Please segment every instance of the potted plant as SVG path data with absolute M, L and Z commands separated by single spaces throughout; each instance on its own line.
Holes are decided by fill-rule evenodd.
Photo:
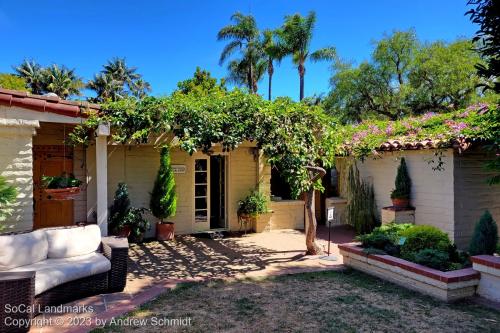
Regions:
M 395 189 L 391 193 L 391 198 L 394 208 L 404 209 L 408 207 L 409 205 L 411 190 L 411 179 L 410 179 L 405 159 L 403 157 L 397 171 L 397 175 L 395 181 Z
M 157 239 L 162 241 L 167 240 L 172 240 L 174 237 L 174 223 L 170 221 L 165 221 L 170 217 L 175 216 L 177 200 L 175 182 L 173 171 L 171 167 L 170 160 L 169 148 L 165 146 L 161 148 L 160 157 L 160 165 L 154 185 L 151 195 L 150 204 L 150 209 L 153 215 L 159 220 L 156 225 L 156 235 Z
M 253 190 L 247 197 L 242 200 L 238 201 L 238 209 L 237 213 L 240 224 L 244 225 L 246 231 L 248 225 L 252 226 L 255 231 L 257 228 L 257 219 L 259 215 L 264 214 L 268 212 L 267 202 L 267 198 L 263 194 L 256 190 Z
M 125 215 L 123 224 L 129 227 L 130 231 L 129 240 L 135 243 L 140 243 L 143 241 L 145 232 L 150 229 L 151 226 L 149 221 L 142 215 L 149 210 L 145 208 L 141 208 L 131 207 L 127 212 L 127 214 Z
M 73 174 L 68 174 L 64 172 L 59 176 L 42 176 L 42 185 L 44 189 L 44 192 L 48 195 L 50 199 L 60 200 L 64 200 L 71 199 L 80 192 L 80 186 L 83 182 L 80 180 L 75 178 Z
M 119 183 L 114 196 L 113 202 L 109 209 L 109 213 L 108 224 L 111 234 L 116 235 L 122 237 L 127 237 L 131 234 L 131 229 L 129 225 L 125 224 L 126 220 L 125 218 L 130 208 L 130 202 L 127 184 L 123 183 Z

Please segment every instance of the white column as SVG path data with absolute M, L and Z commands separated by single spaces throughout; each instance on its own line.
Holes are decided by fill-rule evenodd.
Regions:
M 108 232 L 108 214 L 107 191 L 107 136 L 110 134 L 109 125 L 105 124 L 100 124 L 96 134 L 96 195 L 97 202 L 96 203 L 97 223 L 100 227 L 102 236 L 107 236 Z

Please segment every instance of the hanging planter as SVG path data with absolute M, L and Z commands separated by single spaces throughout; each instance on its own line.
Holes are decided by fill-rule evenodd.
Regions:
M 81 189 L 80 188 L 82 182 L 74 177 L 71 173 L 70 175 L 64 173 L 60 176 L 43 176 L 42 181 L 44 189 L 44 193 L 48 196 L 49 199 L 56 200 L 65 200 L 74 199 L 75 196 L 80 193 Z

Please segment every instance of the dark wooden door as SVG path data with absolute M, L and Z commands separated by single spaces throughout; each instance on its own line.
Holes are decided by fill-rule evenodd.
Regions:
M 34 166 L 33 170 L 34 182 L 34 229 L 49 227 L 73 225 L 74 223 L 73 208 L 74 204 L 73 199 L 63 200 L 55 200 L 44 192 L 42 186 L 42 176 L 59 176 L 64 172 L 69 174 L 73 172 L 73 152 L 70 147 L 56 146 L 53 145 L 49 146 L 34 146 Z

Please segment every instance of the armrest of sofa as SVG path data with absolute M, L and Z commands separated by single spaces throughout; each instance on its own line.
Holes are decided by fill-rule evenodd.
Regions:
M 126 284 L 128 252 L 128 242 L 127 238 L 111 237 L 102 237 L 102 245 L 103 253 L 111 262 L 111 271 L 109 272 L 108 283 L 108 287 L 111 292 L 123 291 Z
M 31 319 L 33 315 L 30 311 L 22 312 L 24 311 L 8 311 L 22 304 L 23 305 L 29 307 L 34 303 L 35 293 L 35 271 L 19 272 L 2 271 L 0 274 L 0 327 L 4 324 L 7 317 L 14 319 L 25 320 Z M 18 327 L 7 327 L 7 331 L 19 329 Z

